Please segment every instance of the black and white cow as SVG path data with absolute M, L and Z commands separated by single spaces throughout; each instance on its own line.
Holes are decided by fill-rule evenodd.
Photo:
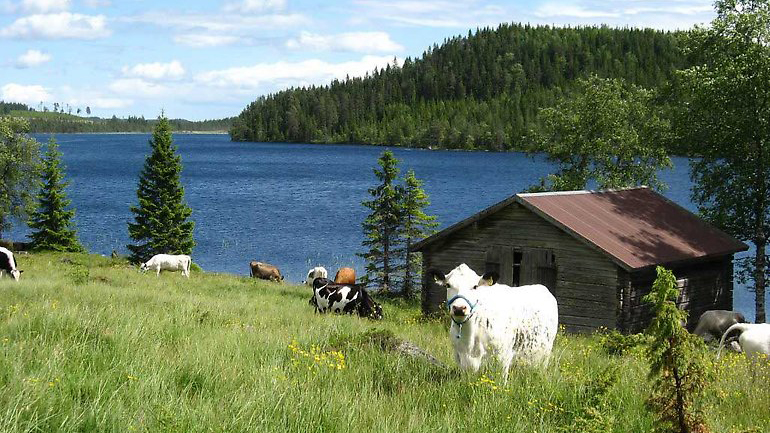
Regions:
M 13 280 L 19 281 L 20 275 L 23 271 L 17 269 L 16 264 L 13 253 L 9 250 L 3 247 L 0 247 L 0 279 L 4 273 L 8 273 L 15 279 Z
M 383 318 L 382 306 L 374 301 L 362 285 L 352 284 L 338 284 L 326 278 L 316 278 L 313 282 L 313 294 L 309 303 L 314 306 L 317 312 L 322 313 L 330 312 L 351 314 L 355 312 L 360 316 L 378 320 Z

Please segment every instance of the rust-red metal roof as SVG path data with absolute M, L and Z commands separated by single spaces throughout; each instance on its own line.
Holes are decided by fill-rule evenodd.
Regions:
M 631 270 L 659 264 L 678 262 L 703 257 L 725 255 L 748 249 L 746 245 L 712 226 L 695 215 L 648 188 L 634 188 L 621 190 L 520 194 L 516 196 L 517 201 L 571 234 L 588 242 Z

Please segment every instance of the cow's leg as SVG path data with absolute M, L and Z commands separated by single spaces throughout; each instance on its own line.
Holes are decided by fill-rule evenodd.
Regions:
M 156 277 L 159 277 L 159 275 L 161 271 L 161 267 L 159 266 L 158 265 L 157 270 Z

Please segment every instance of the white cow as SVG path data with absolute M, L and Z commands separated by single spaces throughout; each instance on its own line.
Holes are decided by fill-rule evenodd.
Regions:
M 140 271 L 146 271 L 152 269 L 157 271 L 157 276 L 159 276 L 161 270 L 166 270 L 175 271 L 180 270 L 185 277 L 190 278 L 191 257 L 188 255 L 180 255 L 158 254 L 153 256 L 150 260 L 140 265 Z
M 328 278 L 328 271 L 322 266 L 311 268 L 308 272 L 305 283 L 309 286 L 313 287 L 313 281 L 317 278 Z
M 9 250 L 3 247 L 0 247 L 0 279 L 4 273 L 8 273 L 13 277 L 15 281 L 19 281 L 20 275 L 23 271 L 17 269 L 15 259 L 13 253 Z
M 748 357 L 757 354 L 764 354 L 770 357 L 770 324 L 766 323 L 757 324 L 747 323 L 736 323 L 728 328 L 723 335 L 719 343 L 720 352 L 726 338 L 732 333 L 741 333 L 738 337 L 738 342 L 742 350 Z
M 544 285 L 534 285 L 515 287 L 499 284 L 493 284 L 487 287 L 480 284 L 480 280 L 487 280 L 488 274 L 481 278 L 463 263 L 447 275 L 434 272 L 433 276 L 438 284 L 447 288 L 447 305 L 452 321 L 449 332 L 456 360 L 461 368 L 477 372 L 484 359 L 494 354 L 502 365 L 504 380 L 507 381 L 508 371 L 515 358 L 532 363 L 546 364 L 551 352 L 558 328 L 558 306 L 555 298 Z

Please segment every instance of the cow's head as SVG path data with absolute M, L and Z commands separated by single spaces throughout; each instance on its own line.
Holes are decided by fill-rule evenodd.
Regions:
M 430 275 L 438 285 L 446 288 L 447 300 L 447 307 L 451 316 L 455 319 L 460 320 L 470 315 L 478 302 L 479 293 L 477 289 L 482 286 L 488 286 L 493 285 L 499 277 L 496 273 L 490 272 L 480 276 L 464 263 L 455 268 L 450 273 L 445 275 L 437 271 L 430 271 Z
M 328 278 L 328 271 L 322 266 L 311 268 L 308 272 L 305 282 L 307 285 L 312 286 L 313 282 L 316 278 Z
M 19 281 L 20 277 L 20 275 L 23 271 L 24 270 L 12 269 L 10 273 L 12 277 L 13 277 L 15 281 Z
M 144 272 L 145 271 L 149 270 L 149 265 L 148 267 L 147 262 L 144 262 L 140 264 L 140 271 Z
M 358 305 L 358 312 L 361 317 L 367 317 L 374 320 L 379 320 L 383 319 L 383 310 L 381 304 L 375 302 L 364 288 L 360 288 L 361 292 L 362 298 Z

